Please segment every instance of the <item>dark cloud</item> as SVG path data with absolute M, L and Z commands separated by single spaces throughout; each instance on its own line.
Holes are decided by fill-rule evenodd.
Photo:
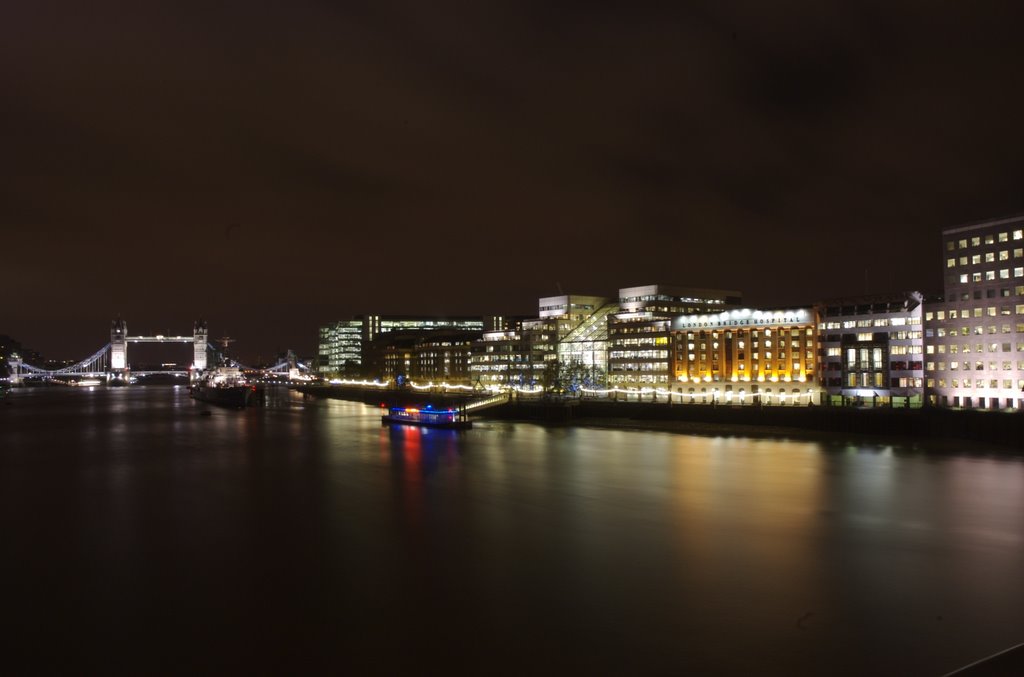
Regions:
M 1017 5 L 913 2 L 816 3 L 412 2 L 78 3 L 55 0 L 6 6 L 0 15 L 0 216 L 6 249 L 3 330 L 54 355 L 85 353 L 103 341 L 109 317 L 119 312 L 138 326 L 186 325 L 201 314 L 251 354 L 292 346 L 311 351 L 318 323 L 358 311 L 530 312 L 537 297 L 562 288 L 611 293 L 619 286 L 654 281 L 743 289 L 754 304 L 790 304 L 872 289 L 938 286 L 938 230 L 960 222 L 1024 208 L 1024 141 L 1018 119 L 1023 105 Z

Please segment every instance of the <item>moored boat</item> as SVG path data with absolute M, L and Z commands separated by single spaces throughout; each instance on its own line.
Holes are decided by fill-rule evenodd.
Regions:
M 257 390 L 256 386 L 249 383 L 237 368 L 220 367 L 208 371 L 199 376 L 190 387 L 190 394 L 194 399 L 222 406 L 236 408 L 243 408 L 255 402 Z
M 422 408 L 400 407 L 392 407 L 381 418 L 382 425 L 388 425 L 395 424 L 459 430 L 471 429 L 472 425 L 464 411 L 453 409 L 435 410 L 428 405 Z

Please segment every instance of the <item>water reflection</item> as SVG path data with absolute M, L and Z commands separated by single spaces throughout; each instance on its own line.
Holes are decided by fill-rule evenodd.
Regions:
M 5 596 L 16 644 L 31 646 L 34 628 L 52 628 L 55 608 L 77 666 L 111 667 L 97 649 L 114 636 L 146 655 L 162 655 L 159 638 L 174 636 L 175 646 L 217 646 L 249 667 L 288 667 L 296 654 L 384 673 L 408 667 L 392 649 L 396 635 L 418 666 L 520 674 L 537 671 L 675 674 L 937 674 L 1019 640 L 1024 611 L 1024 464 L 1017 460 L 934 454 L 902 444 L 769 439 L 551 427 L 483 421 L 464 432 L 381 425 L 377 408 L 274 391 L 266 406 L 235 412 L 193 402 L 184 390 L 144 388 L 15 393 L 0 413 L 0 528 L 11 556 L 0 559 L 3 580 L 19 581 Z M 473 637 L 453 654 L 452 638 Z
M 417 482 L 437 472 L 442 465 L 450 466 L 458 461 L 459 451 L 459 436 L 463 434 L 459 431 L 423 428 L 412 426 L 388 425 L 381 428 L 380 435 L 382 452 L 387 454 L 393 464 L 402 470 L 403 477 L 409 482 Z

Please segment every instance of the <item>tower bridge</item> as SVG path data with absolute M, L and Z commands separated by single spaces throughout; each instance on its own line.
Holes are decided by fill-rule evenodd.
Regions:
M 278 375 L 300 380 L 310 373 L 309 366 L 299 362 L 293 351 L 289 350 L 285 359 L 272 367 L 264 368 L 251 368 L 224 355 L 210 342 L 207 324 L 204 320 L 195 321 L 191 335 L 129 335 L 125 320 L 118 318 L 111 323 L 109 343 L 77 363 L 58 369 L 47 369 L 26 363 L 16 355 L 12 355 L 8 362 L 11 371 L 10 380 L 13 385 L 29 380 L 51 380 L 61 378 L 104 378 L 108 383 L 117 381 L 128 382 L 131 375 L 175 374 L 192 376 L 220 362 L 263 376 Z M 192 344 L 192 361 L 188 371 L 175 370 L 161 371 L 131 371 L 129 359 L 129 343 Z

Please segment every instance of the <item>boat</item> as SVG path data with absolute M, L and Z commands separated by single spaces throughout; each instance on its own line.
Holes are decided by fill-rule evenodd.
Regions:
M 218 367 L 213 369 L 202 372 L 190 386 L 190 394 L 194 399 L 222 406 L 236 408 L 243 408 L 256 402 L 257 387 L 246 380 L 239 369 L 234 367 Z
M 402 407 L 392 407 L 381 418 L 382 425 L 391 425 L 395 424 L 404 425 L 459 430 L 471 429 L 472 424 L 463 410 L 451 409 L 435 410 L 429 404 L 422 408 Z

